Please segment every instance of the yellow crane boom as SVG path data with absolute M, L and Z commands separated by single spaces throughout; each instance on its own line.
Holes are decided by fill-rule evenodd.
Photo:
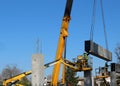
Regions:
M 68 35 L 68 27 L 70 19 L 70 15 L 72 6 L 73 0 L 67 0 L 65 11 L 64 16 L 62 21 L 62 25 L 59 38 L 57 50 L 56 55 L 56 60 L 62 59 L 62 57 L 64 50 L 65 44 L 65 40 Z M 52 80 L 51 85 L 53 86 L 57 86 L 58 79 L 60 70 L 60 67 L 61 63 L 57 63 L 59 64 L 55 64 L 54 67 L 52 75 Z

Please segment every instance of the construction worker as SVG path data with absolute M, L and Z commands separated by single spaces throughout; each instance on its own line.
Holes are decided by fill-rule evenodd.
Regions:
M 88 54 L 86 53 L 84 53 L 83 56 L 84 59 L 88 60 Z
M 84 56 L 80 55 L 78 56 L 77 57 L 77 65 L 80 70 L 82 68 L 82 64 L 81 66 L 83 57 Z
M 86 67 L 88 66 L 88 54 L 87 53 L 83 53 L 83 66 Z
M 80 55 L 76 58 L 81 60 L 82 58 L 83 60 L 85 60 L 83 59 L 88 60 L 88 54 L 87 53 L 83 53 L 83 55 Z
M 77 58 L 77 65 L 79 69 L 80 67 L 80 69 L 84 67 L 88 66 L 88 62 L 87 64 L 88 60 L 88 54 L 87 53 L 83 53 L 83 55 L 79 55 Z

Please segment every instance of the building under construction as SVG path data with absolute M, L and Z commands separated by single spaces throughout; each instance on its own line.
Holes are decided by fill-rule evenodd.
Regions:
M 10 78 L 3 81 L 3 86 L 12 86 L 13 83 L 16 86 L 24 86 L 20 84 L 17 83 L 24 77 L 26 77 L 26 76 L 31 74 L 32 76 L 32 86 L 73 86 L 69 84 L 66 84 L 66 79 L 67 67 L 71 68 L 75 72 L 83 72 L 84 76 L 85 77 L 79 78 L 77 85 L 76 83 L 76 86 L 102 86 L 104 85 L 102 83 L 106 84 L 104 86 L 120 86 L 120 83 L 116 82 L 120 79 L 117 79 L 118 76 L 120 76 L 120 64 L 114 63 L 112 63 L 108 64 L 108 61 L 112 61 L 112 53 L 106 48 L 104 48 L 97 43 L 94 42 L 93 37 L 93 32 L 91 32 L 91 39 L 87 40 L 85 40 L 85 45 L 84 43 L 85 48 L 85 52 L 83 54 L 79 55 L 77 55 L 74 61 L 70 61 L 70 60 L 66 58 L 66 47 L 67 43 L 68 31 L 69 23 L 71 19 L 72 5 L 74 1 L 75 0 L 66 0 L 66 3 L 65 10 L 60 31 L 58 44 L 56 52 L 55 60 L 54 61 L 50 61 L 50 63 L 44 64 L 44 59 L 43 55 L 38 53 L 33 55 L 32 58 L 32 66 L 31 70 L 20 74 L 16 76 Z M 105 66 L 103 67 L 96 68 L 95 73 L 96 71 L 96 76 L 93 76 L 92 73 L 93 69 L 94 69 L 92 65 L 92 61 L 90 57 L 90 55 L 96 56 L 97 57 L 106 61 Z M 47 80 L 44 75 L 44 69 L 51 66 L 55 66 L 53 68 L 52 75 L 50 80 Z M 101 1 L 102 17 L 103 21 L 104 29 L 105 30 L 104 14 L 103 9 L 102 0 Z M 93 9 L 93 16 L 92 21 L 94 21 L 95 9 L 96 0 L 94 0 Z M 61 66 L 62 68 L 62 75 L 60 81 L 59 78 L 61 70 Z M 91 30 L 93 30 L 94 22 L 92 22 Z M 108 45 L 106 40 L 106 46 Z M 106 38 L 106 36 L 104 37 Z

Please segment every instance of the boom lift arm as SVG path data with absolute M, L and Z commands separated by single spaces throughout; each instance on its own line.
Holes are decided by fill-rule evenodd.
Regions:
M 95 69 L 96 75 L 95 79 L 103 79 L 103 80 L 106 85 L 107 86 L 109 86 L 109 84 L 106 80 L 106 78 L 110 77 L 109 71 L 110 72 L 109 70 L 108 70 L 110 66 L 109 65 L 108 66 L 106 62 L 104 67 L 100 67 Z
M 68 35 L 68 27 L 70 19 L 70 15 L 72 7 L 73 0 L 67 0 L 65 11 L 64 16 L 62 21 L 62 25 L 59 38 L 57 50 L 56 55 L 56 60 L 61 59 L 62 59 L 62 57 L 64 50 L 65 44 L 65 40 Z M 55 65 L 54 66 L 52 77 L 52 80 L 51 85 L 53 86 L 57 86 L 58 79 L 60 70 L 60 67 L 61 63 L 59 63 Z
M 19 84 L 16 84 L 19 80 L 20 82 L 20 80 L 28 75 L 32 74 L 32 73 L 31 69 L 30 71 L 24 72 L 15 76 L 12 77 L 3 81 L 3 86 L 12 86 L 10 85 L 14 84 L 17 86 L 23 86 Z M 56 64 L 60 62 L 60 60 L 56 60 L 56 61 L 51 62 L 44 65 L 45 68 L 47 68 Z
M 104 67 L 100 67 L 95 69 L 96 75 L 96 77 L 94 78 L 98 79 L 102 78 L 106 78 L 110 76 L 109 73 L 111 71 L 107 70 L 109 69 L 110 65 L 109 66 L 106 62 Z
M 30 71 L 25 72 L 15 76 L 11 78 L 7 79 L 3 81 L 3 86 L 9 86 L 10 84 L 10 86 L 18 81 L 19 81 L 26 76 L 31 74 L 32 73 L 31 69 Z

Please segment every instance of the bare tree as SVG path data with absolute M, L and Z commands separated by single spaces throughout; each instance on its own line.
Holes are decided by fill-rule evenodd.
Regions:
M 0 73 L 0 85 L 2 85 L 2 75 Z
M 0 73 L 0 80 L 2 80 L 2 75 Z
M 13 66 L 7 65 L 2 71 L 2 75 L 1 73 L 2 80 L 10 78 L 20 73 L 21 72 L 20 69 L 17 68 L 17 66 Z
M 117 63 L 119 63 L 120 65 L 120 43 L 116 45 L 118 46 L 115 48 L 115 52 L 117 59 Z
M 8 79 L 21 73 L 21 70 L 15 65 L 7 65 L 2 71 L 2 73 L 0 75 L 0 86 L 2 85 L 2 81 L 5 79 Z M 23 85 L 24 86 L 31 86 L 31 82 L 30 81 L 27 77 L 23 77 L 19 82 L 16 82 Z

